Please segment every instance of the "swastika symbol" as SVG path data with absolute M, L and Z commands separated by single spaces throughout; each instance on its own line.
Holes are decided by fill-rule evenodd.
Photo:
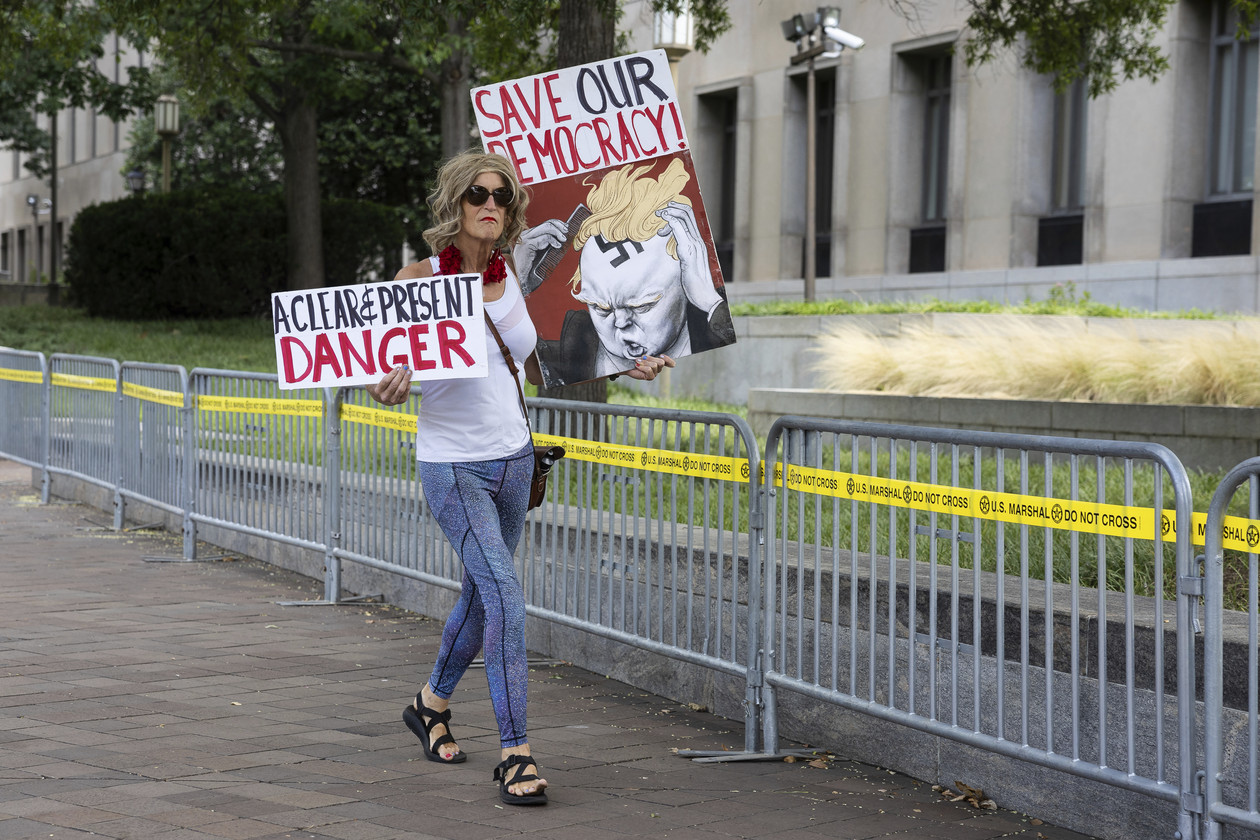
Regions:
M 604 254 L 616 249 L 618 256 L 610 261 L 611 267 L 617 267 L 629 260 L 632 255 L 627 250 L 627 244 L 633 246 L 639 254 L 645 250 L 640 242 L 632 240 L 626 240 L 610 243 L 601 236 L 595 235 L 594 242 Z

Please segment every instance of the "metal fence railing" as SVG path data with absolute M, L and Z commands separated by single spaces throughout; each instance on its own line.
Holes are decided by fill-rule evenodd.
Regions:
M 1080 440 L 783 417 L 772 427 L 767 444 L 767 491 L 773 500 L 767 526 L 766 640 L 767 748 L 773 751 L 777 736 L 772 689 L 782 688 L 940 736 L 1174 802 L 1194 790 L 1192 735 L 1194 637 L 1188 593 L 1166 605 L 1164 585 L 1190 573 L 1189 527 L 1166 543 L 1158 513 L 1167 509 L 1180 522 L 1190 522 L 1190 484 L 1173 453 L 1153 444 Z M 1154 612 L 1147 628 L 1151 662 L 1137 661 L 1137 601 Z M 1123 633 L 1126 654 L 1120 669 L 1109 657 L 1113 632 Z M 1165 674 L 1165 650 L 1175 647 L 1176 674 Z M 1181 827 L 1187 838 L 1192 818 L 1183 810 Z M 1141 567 L 1150 570 L 1144 583 L 1135 581 Z
M 74 475 L 105 489 L 114 490 L 118 487 L 117 462 L 120 439 L 117 430 L 119 362 L 110 359 L 54 353 L 49 359 L 50 378 L 49 471 Z
M 745 421 L 733 415 L 533 399 L 528 403 L 536 442 L 566 446 L 543 506 L 532 512 L 516 559 L 530 614 L 744 682 L 745 750 L 739 757 L 777 756 L 785 693 L 820 710 L 843 709 L 1158 800 L 1182 838 L 1227 837 L 1260 827 L 1257 554 L 1260 542 L 1260 458 L 1241 465 L 1222 483 L 1209 515 L 1192 514 L 1188 476 L 1171 451 L 1156 445 L 784 418 L 774 424 L 763 450 Z M 122 527 L 126 505 L 144 503 L 183 519 L 185 559 L 195 556 L 197 528 L 219 528 L 324 554 L 325 601 L 341 602 L 341 566 L 350 562 L 451 589 L 459 588 L 460 562 L 428 511 L 416 474 L 416 398 L 404 406 L 382 409 L 358 389 L 278 391 L 274 375 L 143 364 L 0 349 L 0 456 L 43 470 L 46 499 L 50 475 L 73 477 L 113 491 L 116 527 Z M 1207 579 L 1200 577 L 1191 546 L 1207 540 Z
M 10 459 L 42 471 L 42 501 L 47 504 L 49 496 L 48 466 L 50 462 L 48 426 L 50 389 L 46 387 L 48 367 L 45 355 L 38 353 L 0 348 L 0 452 Z
M 1260 831 L 1260 587 L 1260 530 L 1254 522 L 1260 518 L 1260 458 L 1252 458 L 1233 468 L 1221 482 L 1210 503 L 1206 533 L 1205 595 L 1207 632 L 1204 638 L 1205 724 L 1204 728 L 1206 840 L 1220 840 L 1226 825 Z M 1237 576 L 1233 583 L 1244 591 L 1246 612 L 1233 611 L 1229 616 L 1223 608 L 1227 571 L 1226 552 L 1245 561 L 1234 566 Z M 1224 710 L 1231 704 L 1246 712 L 1239 720 L 1236 714 L 1234 725 L 1245 732 L 1242 749 L 1226 752 L 1224 732 L 1227 722 Z M 1230 659 L 1245 661 L 1245 668 L 1228 666 L 1225 651 L 1227 632 L 1232 626 L 1234 646 L 1243 646 L 1245 652 Z M 1243 487 L 1245 518 L 1228 516 L 1230 502 Z M 1227 703 L 1227 692 L 1238 697 L 1233 704 Z

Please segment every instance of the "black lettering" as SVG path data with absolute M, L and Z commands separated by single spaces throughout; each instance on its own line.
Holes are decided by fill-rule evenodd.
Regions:
M 643 88 L 647 88 L 655 94 L 660 102 L 669 99 L 664 91 L 651 80 L 654 73 L 654 66 L 650 59 L 639 56 L 626 59 L 626 64 L 630 77 L 635 86 L 635 94 L 636 104 L 644 105 Z
M 286 333 L 292 332 L 292 328 L 286 315 L 280 298 L 277 297 L 273 299 L 273 334 L 279 334 L 282 325 Z
M 607 109 L 607 97 L 594 72 L 587 68 L 582 68 L 579 72 L 577 82 L 577 91 L 579 100 L 585 110 L 591 114 L 603 114 Z M 600 103 L 598 108 L 592 106 L 587 97 L 586 84 L 587 79 L 594 81 L 596 90 L 600 96 Z
M 419 302 L 417 298 L 418 289 L 421 284 L 414 281 L 405 285 L 408 301 L 410 318 L 413 323 L 419 322 L 418 305 Z
M 403 285 L 394 285 L 392 288 L 392 305 L 395 311 L 396 320 L 399 322 L 407 321 L 406 312 L 404 307 L 407 303 L 408 297 L 407 287 Z
M 601 65 L 598 70 L 600 78 L 611 102 L 616 108 L 624 108 L 630 106 L 630 94 L 623 71 L 621 62 L 614 62 L 613 68 L 616 73 L 623 99 L 619 102 L 613 85 L 607 75 L 607 65 Z
M 365 326 L 358 309 L 358 298 L 356 293 L 352 290 L 346 289 L 343 294 L 346 306 L 349 324 L 352 328 Z
M 329 293 L 328 291 L 320 291 L 318 295 L 320 307 L 322 327 L 325 331 L 332 328 L 329 322 L 329 314 L 328 303 L 326 299 Z
M 376 289 L 379 303 L 380 315 L 382 325 L 389 324 L 388 311 L 391 301 L 391 287 L 387 286 L 381 286 Z
M 334 305 L 335 329 L 345 329 L 349 324 L 349 320 L 343 299 L 340 291 L 334 292 Z

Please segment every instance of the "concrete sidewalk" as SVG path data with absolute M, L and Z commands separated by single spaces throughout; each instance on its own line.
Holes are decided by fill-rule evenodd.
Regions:
M 552 786 L 544 809 L 501 806 L 491 774 L 497 759 L 497 735 L 483 675 L 471 671 L 453 700 L 453 728 L 470 760 L 452 768 L 429 762 L 399 717 L 432 664 L 441 623 L 386 606 L 279 607 L 276 600 L 320 598 L 323 584 L 249 560 L 184 564 L 143 562 L 146 555 L 178 556 L 181 542 L 171 535 L 144 531 L 112 533 L 108 514 L 63 501 L 40 507 L 26 468 L 0 460 L 0 839 L 93 837 L 192 840 L 299 838 L 458 838 L 468 840 L 523 836 L 579 840 L 644 836 L 696 840 L 785 836 L 804 838 L 1082 838 L 1020 814 L 947 803 L 926 783 L 835 756 L 811 762 L 696 763 L 673 755 L 673 749 L 740 749 L 743 723 L 733 723 L 565 664 L 536 664 L 531 675 L 531 744 Z

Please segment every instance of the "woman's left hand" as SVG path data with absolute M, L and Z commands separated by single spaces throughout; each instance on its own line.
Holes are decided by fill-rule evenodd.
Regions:
M 675 367 L 675 361 L 669 356 L 663 355 L 659 357 L 646 356 L 638 360 L 635 367 L 625 374 L 631 378 L 646 381 L 652 381 L 663 369 Z

